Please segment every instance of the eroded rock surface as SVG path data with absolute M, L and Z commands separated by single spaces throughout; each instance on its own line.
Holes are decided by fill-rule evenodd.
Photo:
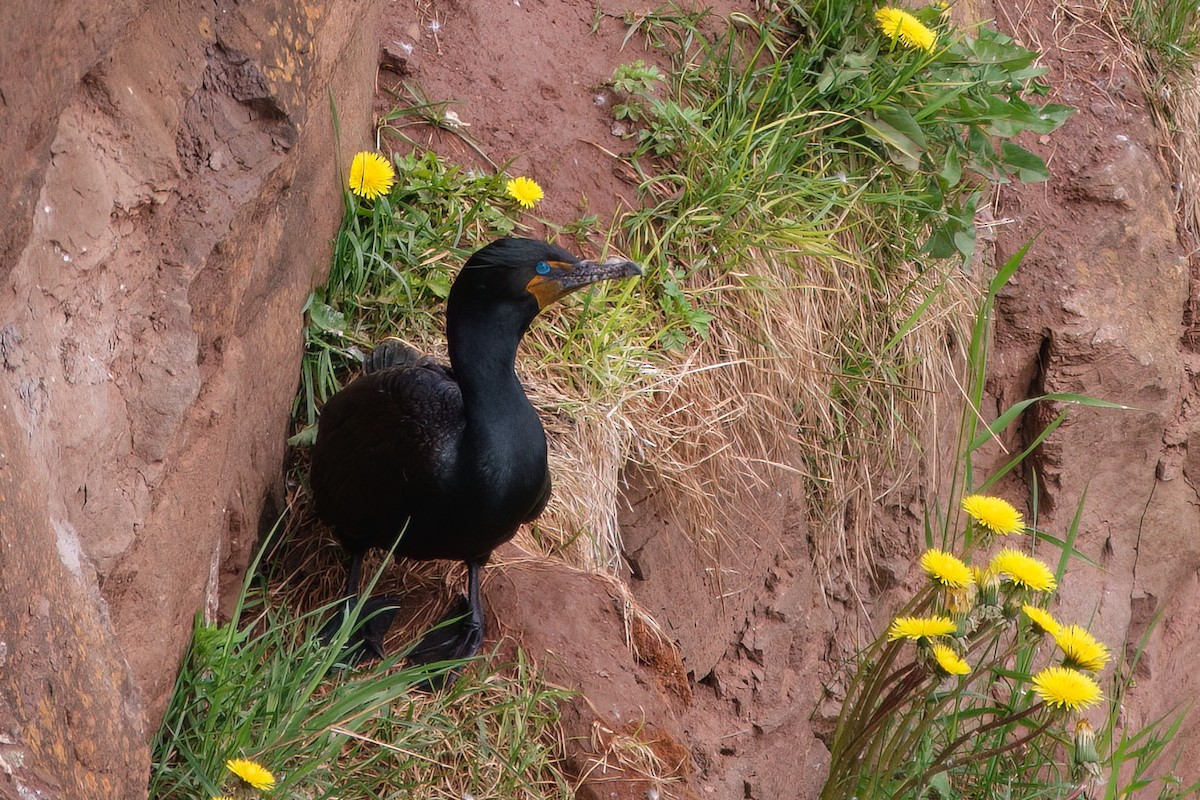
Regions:
M 277 486 L 300 353 L 303 302 L 326 267 L 341 208 L 336 165 L 366 140 L 375 62 L 377 4 L 335 0 L 246 4 L 116 2 L 57 6 L 17 0 L 0 11 L 0 171 L 5 177 L 0 195 L 0 493 L 0 796 L 135 797 L 144 790 L 148 767 L 147 738 L 156 729 L 197 610 L 215 608 L 223 575 L 240 571 Z M 330 96 L 346 119 L 342 154 L 335 152 Z
M 1200 692 L 1193 665 L 1200 654 L 1192 632 L 1200 622 L 1198 572 L 1200 565 L 1200 498 L 1192 444 L 1197 438 L 1198 352 L 1185 333 L 1187 308 L 1194 303 L 1187 248 L 1180 242 L 1171 180 L 1160 157 L 1165 143 L 1154 126 L 1141 84 L 1116 52 L 1111 35 L 1102 33 L 1107 22 L 1088 10 L 1067 25 L 1055 24 L 1055 4 L 1035 1 L 1018 23 L 999 15 L 1018 35 L 1040 42 L 1056 101 L 1074 105 L 1079 111 L 1056 135 L 1027 144 L 1044 155 L 1053 175 L 1046 184 L 1008 187 L 1001 193 L 997 214 L 1013 221 L 998 235 L 998 257 L 1003 260 L 1034 239 L 1025 261 L 997 305 L 996 346 L 989 387 L 998 409 L 1043 392 L 1074 392 L 1131 406 L 1123 411 L 1075 408 L 1030 461 L 1040 483 L 1039 528 L 1064 535 L 1085 493 L 1078 546 L 1099 568 L 1076 561 L 1063 582 L 1061 616 L 1083 624 L 1130 657 L 1136 652 L 1154 615 L 1162 614 L 1139 664 L 1136 689 L 1123 702 L 1124 720 L 1136 729 Z M 1026 442 L 1064 408 L 1060 403 L 1042 403 L 1008 443 Z M 1200 739 L 1187 724 L 1176 741 L 1184 754 L 1180 773 L 1195 780 Z

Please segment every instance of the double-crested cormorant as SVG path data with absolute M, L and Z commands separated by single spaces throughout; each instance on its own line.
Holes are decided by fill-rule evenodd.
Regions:
M 394 339 L 386 340 L 368 356 L 363 374 L 332 397 L 322 411 L 312 455 L 311 487 L 318 515 L 330 525 L 351 559 L 346 591 L 348 609 L 357 596 L 363 555 L 370 548 L 394 548 L 395 555 L 416 559 L 454 559 L 468 564 L 468 591 L 446 618 L 463 618 L 432 630 L 408 658 L 420 662 L 469 657 L 480 650 L 484 626 L 478 575 L 494 548 L 513 537 L 519 525 L 536 519 L 549 501 L 551 486 L 544 429 L 513 368 L 518 344 L 536 315 L 555 301 L 591 283 L 641 274 L 638 264 L 617 258 L 600 263 L 578 259 L 558 246 L 527 238 L 501 238 L 473 253 L 453 283 L 446 309 L 446 331 L 451 367 L 443 366 Z M 378 612 L 385 604 L 377 599 L 364 606 L 365 615 L 374 615 L 356 634 L 375 655 L 383 656 L 382 639 L 394 612 Z M 341 623 L 335 616 L 326 631 Z

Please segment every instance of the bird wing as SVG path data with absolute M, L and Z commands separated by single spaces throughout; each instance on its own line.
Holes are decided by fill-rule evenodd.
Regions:
M 439 501 L 440 488 L 452 483 L 453 470 L 464 426 L 462 395 L 449 370 L 422 356 L 419 366 L 389 366 L 364 374 L 330 399 L 321 414 L 313 456 L 311 479 L 319 516 L 335 525 L 337 535 L 347 547 L 377 545 L 398 533 L 396 520 L 421 513 L 424 508 Z
M 396 367 L 418 367 L 433 368 L 446 373 L 450 372 L 449 368 L 440 364 L 433 358 L 424 354 L 395 337 L 387 337 L 379 342 L 364 359 L 364 372 L 368 374 Z

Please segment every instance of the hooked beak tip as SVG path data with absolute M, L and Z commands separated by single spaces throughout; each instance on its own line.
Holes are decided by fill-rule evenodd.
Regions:
M 613 257 L 605 260 L 601 265 L 606 269 L 612 271 L 613 274 L 622 277 L 631 277 L 644 275 L 642 268 L 638 263 L 617 257 Z

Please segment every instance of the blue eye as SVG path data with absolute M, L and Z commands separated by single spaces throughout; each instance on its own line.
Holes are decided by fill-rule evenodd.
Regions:
M 546 275 L 551 271 L 551 267 L 546 261 L 541 261 L 537 263 L 535 268 L 537 273 L 541 275 Z

